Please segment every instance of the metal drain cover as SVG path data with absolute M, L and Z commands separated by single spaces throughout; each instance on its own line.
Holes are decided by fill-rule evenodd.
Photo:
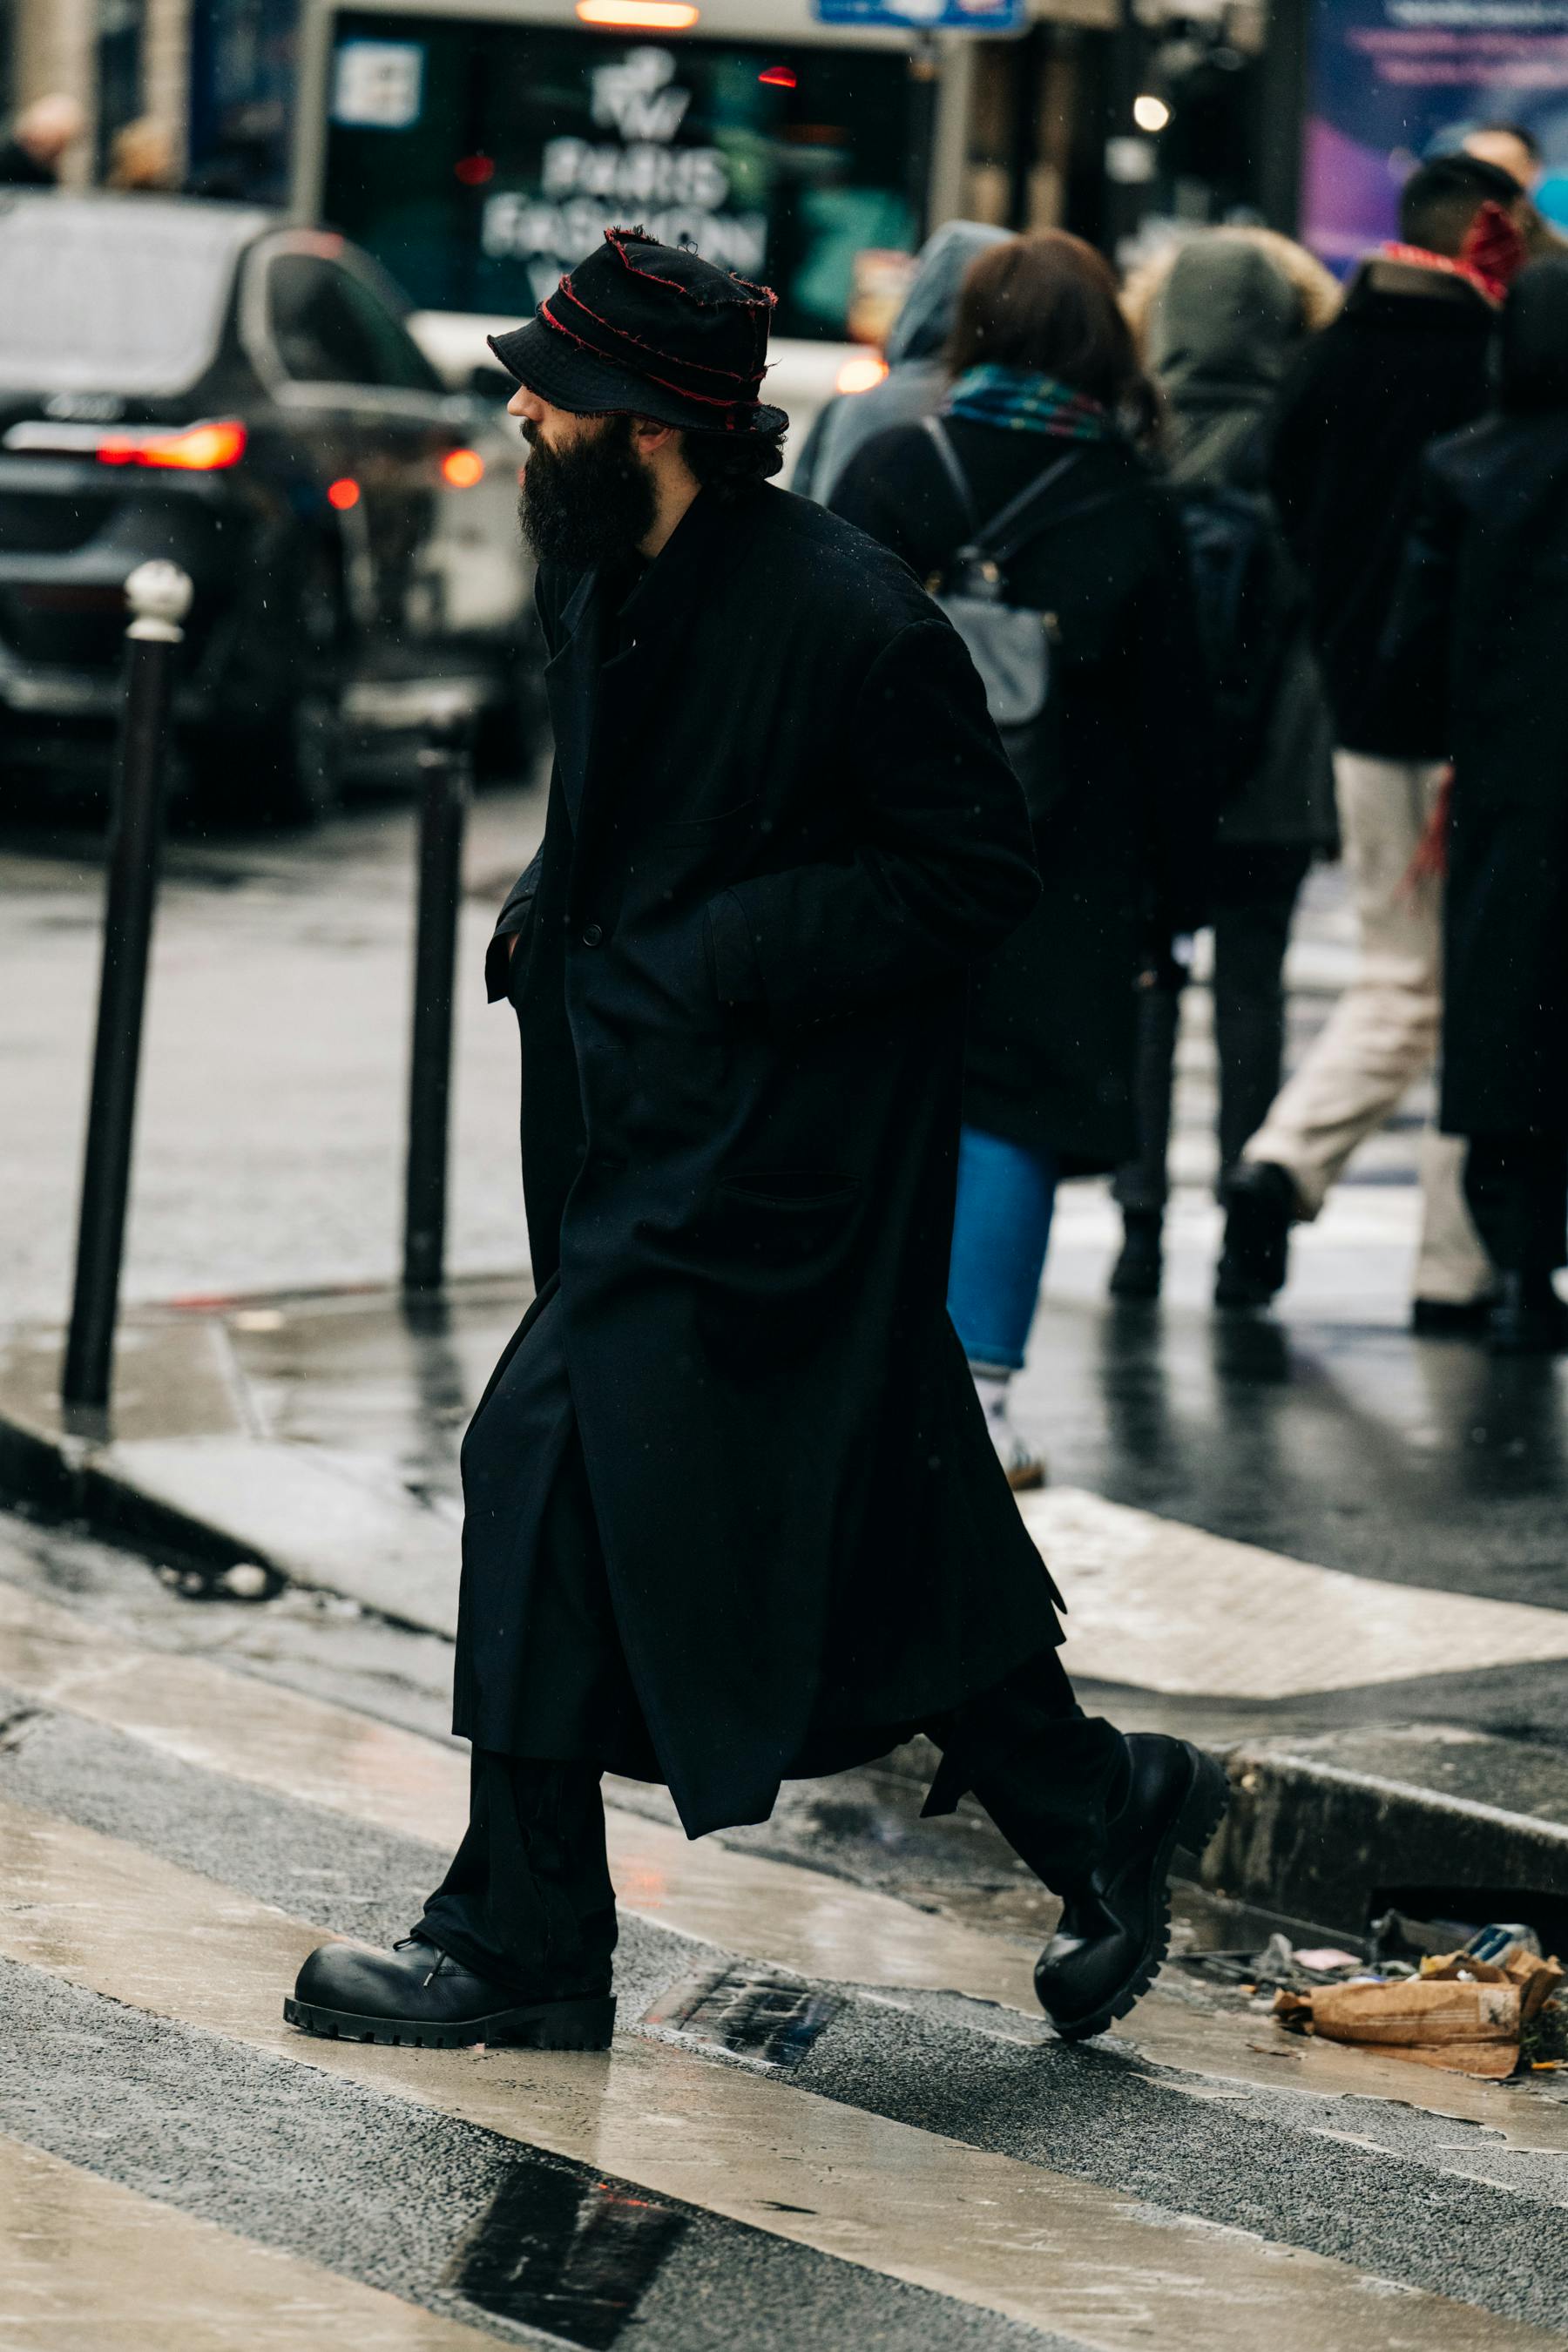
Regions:
M 698 1971 L 671 1987 L 646 2014 L 644 2028 L 660 2036 L 715 2051 L 756 2068 L 785 2073 L 793 2070 L 844 2005 L 841 1998 L 767 1969 L 739 1965 L 725 1970 Z

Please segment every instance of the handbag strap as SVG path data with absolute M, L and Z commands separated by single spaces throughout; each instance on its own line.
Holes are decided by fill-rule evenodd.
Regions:
M 950 435 L 939 417 L 932 415 L 922 420 L 959 499 L 973 538 L 955 551 L 955 560 L 964 562 L 987 562 L 1002 570 L 1022 549 L 1040 528 L 1033 513 L 1047 493 L 1082 457 L 1082 446 L 1075 446 L 1028 484 L 979 530 L 972 488 Z

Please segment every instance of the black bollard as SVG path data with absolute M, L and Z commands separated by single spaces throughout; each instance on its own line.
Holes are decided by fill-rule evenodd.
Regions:
M 109 1405 L 131 1163 L 145 989 L 163 827 L 169 707 L 173 673 L 193 590 L 189 577 L 172 562 L 150 562 L 136 568 L 124 589 L 133 617 L 129 626 L 126 689 L 117 757 L 116 794 L 109 860 L 99 1011 L 82 1182 L 74 1296 L 62 1386 L 64 1405 L 102 1413 Z
M 431 715 L 419 757 L 421 785 L 418 890 L 405 1194 L 404 1285 L 409 1294 L 438 1291 L 444 1273 L 453 1001 L 465 818 L 471 784 L 471 713 L 456 701 Z

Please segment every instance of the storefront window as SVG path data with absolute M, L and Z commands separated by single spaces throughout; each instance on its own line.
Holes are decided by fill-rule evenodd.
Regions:
M 910 251 L 920 233 L 922 171 L 916 88 L 903 54 L 800 45 L 783 48 L 696 39 L 667 44 L 614 39 L 574 30 L 366 13 L 340 16 L 331 82 L 325 217 L 378 257 L 421 308 L 525 315 L 599 240 L 605 225 L 642 226 L 664 242 L 692 241 L 708 258 L 778 290 L 778 333 L 830 339 L 851 333 L 866 254 Z

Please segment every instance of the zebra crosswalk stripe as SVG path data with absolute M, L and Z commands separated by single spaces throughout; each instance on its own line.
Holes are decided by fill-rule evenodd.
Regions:
M 984 2151 L 629 2034 L 605 2059 L 518 2052 L 430 2053 L 302 2040 L 279 2022 L 279 1996 L 318 1932 L 262 1903 L 76 1824 L 0 1801 L 0 1843 L 10 1865 L 0 1916 L 0 1955 L 152 2014 L 205 2030 L 330 2077 L 367 2085 L 517 2141 L 598 2166 L 647 2189 L 1103 2352 L 1132 2352 L 1200 2330 L 1221 2352 L 1268 2336 L 1272 2352 L 1320 2352 L 1323 2342 L 1362 2340 L 1373 2328 L 1384 2352 L 1545 2352 L 1560 2339 L 1439 2296 L 1402 2291 L 1390 2302 L 1385 2282 L 1320 2256 L 1136 2204 L 1121 2192 Z

